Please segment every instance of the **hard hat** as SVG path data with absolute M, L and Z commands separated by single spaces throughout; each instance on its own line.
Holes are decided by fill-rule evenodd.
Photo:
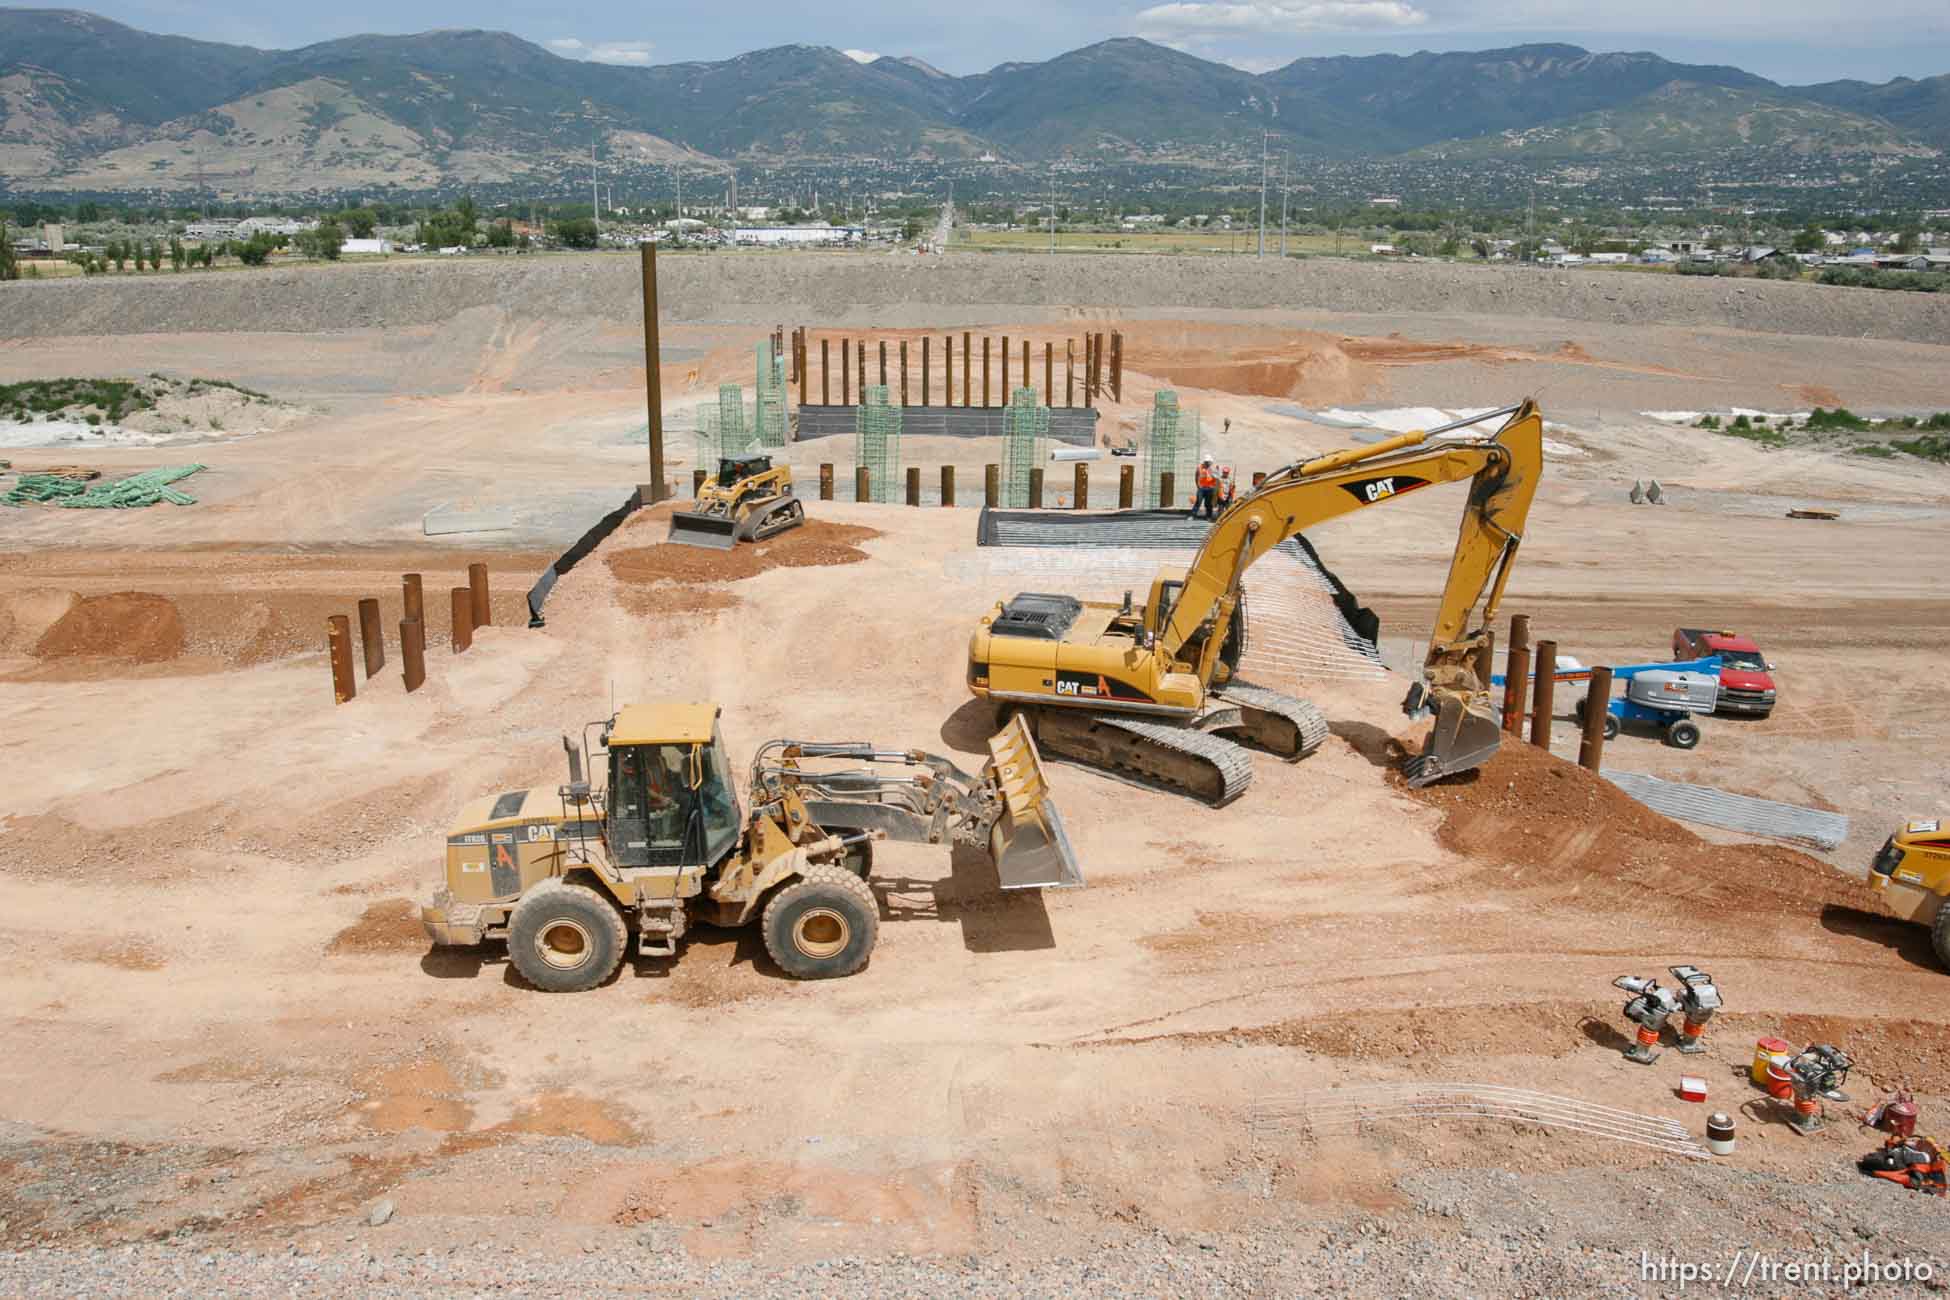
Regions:
M 1212 457 L 1208 456 L 1202 459 L 1201 464 L 1209 467 L 1213 462 Z

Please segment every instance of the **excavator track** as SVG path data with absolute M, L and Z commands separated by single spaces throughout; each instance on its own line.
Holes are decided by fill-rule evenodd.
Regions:
M 738 529 L 738 536 L 747 541 L 760 541 L 805 523 L 805 515 L 802 503 L 796 496 L 785 496 L 755 507 Z
M 1238 706 L 1242 719 L 1238 726 L 1222 729 L 1237 733 L 1242 739 L 1287 759 L 1296 761 L 1314 753 L 1331 732 L 1328 721 L 1319 709 L 1309 702 L 1269 689 L 1234 681 L 1219 692 L 1220 699 L 1227 704 Z
M 1235 800 L 1251 783 L 1252 771 L 1248 755 L 1229 739 L 1182 726 L 1071 709 L 1043 709 L 1037 715 L 1037 740 L 1051 753 L 1190 794 L 1217 807 Z

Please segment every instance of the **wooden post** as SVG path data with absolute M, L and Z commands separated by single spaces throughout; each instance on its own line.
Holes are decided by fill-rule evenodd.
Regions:
M 694 498 L 701 496 L 701 489 L 707 477 L 706 471 L 701 468 L 695 468 L 692 473 L 692 485 Z
M 1111 390 L 1114 401 L 1121 402 L 1122 342 L 1121 332 L 1113 332 L 1111 336 Z
M 1000 504 L 1000 490 L 999 465 L 992 463 L 984 465 L 984 475 L 985 505 L 990 508 L 997 508 Z
M 1096 336 L 1095 367 L 1093 382 L 1095 394 L 1101 398 L 1105 389 L 1105 377 L 1107 369 L 1105 339 L 1103 332 L 1098 332 Z
M 1021 343 L 1021 386 L 1025 388 L 1032 388 L 1031 369 L 1031 345 L 1029 340 L 1025 339 Z
M 1073 408 L 1075 404 L 1075 356 L 1074 339 L 1066 339 L 1066 408 Z
M 870 470 L 868 466 L 861 465 L 856 467 L 855 478 L 855 498 L 856 503 L 872 501 Z
M 866 405 L 865 390 L 867 386 L 867 353 L 865 341 L 861 340 L 856 345 L 857 373 L 856 394 L 859 404 Z
M 1531 744 L 1549 751 L 1554 708 L 1554 679 L 1557 642 L 1549 640 L 1538 641 L 1535 653 L 1535 686 L 1532 710 Z
M 831 405 L 830 394 L 830 340 L 822 337 L 821 344 L 822 361 L 821 388 L 821 405 Z
M 1159 503 L 1161 508 L 1171 508 L 1174 503 L 1175 475 L 1173 471 L 1162 471 L 1159 477 Z
M 1579 765 L 1596 774 L 1601 771 L 1605 721 L 1608 715 L 1612 681 L 1612 669 L 1608 667 L 1593 667 L 1585 701 Z
M 821 463 L 819 467 L 819 500 L 830 501 L 834 499 L 834 465 L 830 463 Z
M 1007 405 L 1010 397 L 1010 340 L 1008 336 L 1002 336 L 1001 343 L 1001 378 L 1000 401 L 1002 405 Z
M 1530 631 L 1530 616 L 1523 614 L 1512 615 L 1510 622 L 1510 648 L 1521 648 L 1527 650 L 1531 648 Z
M 1521 738 L 1525 708 L 1531 655 L 1530 649 L 1510 645 L 1506 659 L 1502 725 L 1504 730 L 1513 736 Z
M 1077 462 L 1074 471 L 1074 496 L 1073 505 L 1076 510 L 1088 509 L 1088 490 L 1089 484 L 1088 465 L 1083 462 Z
M 422 576 L 418 573 L 402 574 L 403 617 L 409 621 L 424 622 Z
M 985 335 L 982 352 L 983 394 L 982 407 L 987 408 L 990 404 L 991 380 L 991 366 L 990 355 L 991 339 Z
M 853 405 L 851 394 L 851 341 L 843 337 L 841 341 L 840 358 L 842 377 L 842 405 Z
M 349 620 L 343 614 L 328 617 L 328 658 L 336 703 L 342 704 L 353 699 L 356 695 Z
M 1045 407 L 1054 407 L 1053 354 L 1053 341 L 1045 341 Z
M 1029 507 L 1033 509 L 1041 509 L 1043 505 L 1044 471 L 1041 466 L 1035 466 L 1030 469 L 1029 476 Z
M 1089 409 L 1094 407 L 1093 385 L 1095 346 L 1093 334 L 1085 333 L 1085 353 L 1083 371 L 1083 382 L 1084 408 Z
M 945 507 L 951 507 L 955 505 L 955 467 L 951 465 L 943 465 L 940 470 L 941 484 L 941 504 Z
M 921 360 L 920 405 L 925 408 L 929 406 L 931 401 L 930 351 L 931 337 L 925 335 L 921 341 Z
M 425 678 L 425 638 L 423 621 L 403 619 L 400 623 L 400 642 L 405 692 L 411 693 L 423 685 Z
M 899 372 L 900 404 L 904 409 L 909 403 L 908 346 L 907 340 L 902 339 L 899 344 Z
M 962 391 L 962 406 L 965 408 L 971 405 L 972 374 L 971 361 L 971 333 L 964 330 L 962 337 L 962 356 L 963 368 Z
M 1134 495 L 1134 466 L 1128 462 L 1120 466 L 1119 481 L 1119 509 L 1128 510 L 1133 507 Z
M 490 626 L 492 621 L 487 565 L 483 562 L 473 562 L 468 565 L 468 574 L 474 627 L 478 628 Z
M 472 592 L 466 587 L 455 587 L 450 589 L 450 610 L 452 625 L 452 651 L 457 654 L 471 647 L 473 628 Z
M 950 335 L 945 341 L 944 352 L 944 406 L 950 407 L 954 406 L 954 354 L 953 339 Z
M 645 505 L 653 505 L 670 495 L 671 490 L 665 480 L 665 457 L 661 381 L 661 357 L 655 244 L 647 241 L 641 244 L 641 288 L 646 366 L 646 404 L 650 499 Z
M 921 503 L 921 469 L 916 466 L 908 466 L 906 472 L 906 488 L 907 504 L 912 507 L 918 507 Z
M 879 385 L 883 387 L 888 386 L 888 352 L 886 340 L 882 339 L 878 343 L 878 367 Z
M 370 680 L 385 664 L 383 637 L 380 621 L 379 604 L 376 598 L 361 598 L 357 605 L 366 678 Z

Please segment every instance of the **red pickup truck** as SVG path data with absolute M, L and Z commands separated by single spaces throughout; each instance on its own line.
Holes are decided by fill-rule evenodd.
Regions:
M 1672 646 L 1675 661 L 1692 660 L 1717 654 L 1722 662 L 1717 713 L 1767 717 L 1776 703 L 1776 684 L 1771 675 L 1771 668 L 1753 639 L 1727 631 L 1681 628 L 1675 631 Z

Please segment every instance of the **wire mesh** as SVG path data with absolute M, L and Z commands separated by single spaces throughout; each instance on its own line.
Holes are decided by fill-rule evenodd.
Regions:
M 1174 476 L 1174 504 L 1186 504 L 1194 491 L 1193 478 L 1200 452 L 1200 423 L 1197 411 L 1181 409 L 1175 390 L 1160 390 L 1154 396 L 1153 411 L 1148 415 L 1137 504 L 1149 509 L 1162 505 L 1160 486 L 1162 474 L 1169 472 Z
M 786 440 L 786 382 L 783 356 L 775 354 L 769 339 L 758 343 L 756 350 L 756 399 L 752 426 L 754 447 L 770 449 L 784 448 Z
M 1641 773 L 1604 768 L 1601 775 L 1650 808 L 1676 819 L 1800 843 L 1828 850 L 1838 848 L 1848 836 L 1849 822 L 1847 815 L 1728 792 L 1709 787 L 1669 781 Z
M 863 390 L 863 400 L 856 410 L 855 465 L 869 471 L 869 500 L 884 503 L 896 503 L 904 499 L 904 485 L 901 480 L 902 407 L 890 405 L 888 386 L 872 385 Z
M 1001 477 L 1003 505 L 1016 508 L 1028 507 L 1031 496 L 1031 473 L 1037 467 L 1043 465 L 1047 455 L 1050 419 L 1048 408 L 1039 405 L 1035 391 L 1027 386 L 1012 390 L 1004 415 L 1005 436 Z
M 716 404 L 700 404 L 692 410 L 692 427 L 697 467 L 714 474 L 721 458 L 743 455 L 754 447 L 752 409 L 744 402 L 741 386 L 734 384 L 720 385 Z

